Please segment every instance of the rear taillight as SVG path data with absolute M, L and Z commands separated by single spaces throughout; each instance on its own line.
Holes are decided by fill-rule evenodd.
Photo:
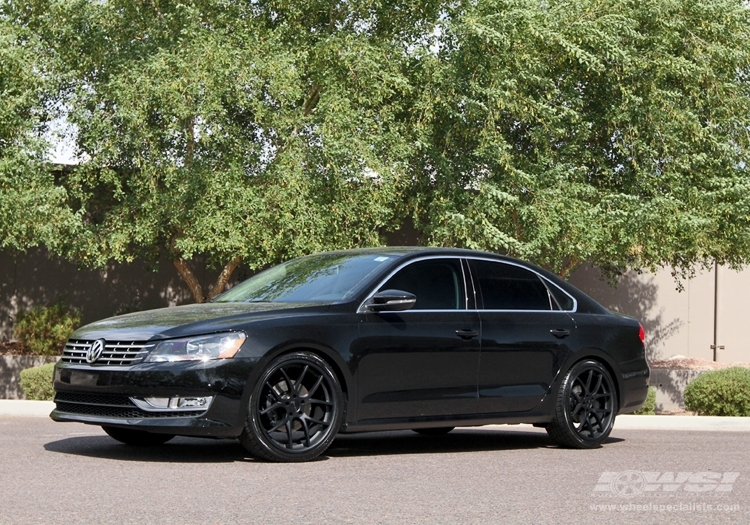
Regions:
M 639 322 L 639 338 L 641 342 L 641 344 L 645 346 L 645 331 L 642 325 Z

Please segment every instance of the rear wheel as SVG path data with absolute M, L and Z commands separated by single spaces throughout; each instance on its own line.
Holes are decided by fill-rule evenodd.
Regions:
M 411 429 L 415 432 L 421 435 L 430 436 L 440 436 L 445 435 L 452 431 L 456 427 L 438 427 L 434 428 L 425 428 Z
M 615 420 L 617 402 L 613 379 L 601 363 L 591 360 L 585 360 L 574 365 L 567 373 L 559 389 L 554 420 L 546 428 L 549 435 L 558 445 L 574 448 L 594 448 L 600 446 L 610 434 Z
M 270 363 L 261 376 L 250 397 L 246 425 L 239 439 L 247 451 L 256 457 L 271 461 L 298 462 L 311 460 L 321 454 L 330 446 L 340 427 L 343 415 L 343 393 L 335 373 L 326 361 L 311 352 L 296 352 L 278 357 Z
M 102 426 L 102 429 L 112 438 L 123 443 L 134 446 L 158 446 L 172 439 L 176 435 L 153 433 L 137 430 L 120 428 L 116 427 Z

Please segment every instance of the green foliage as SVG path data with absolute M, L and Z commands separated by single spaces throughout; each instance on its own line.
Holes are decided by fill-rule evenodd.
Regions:
M 747 263 L 750 219 L 750 180 L 747 161 L 750 144 L 750 9 L 740 0 L 697 1 L 652 0 L 641 2 L 614 0 L 487 0 L 467 3 L 443 23 L 444 44 L 431 69 L 431 89 L 423 91 L 422 158 L 418 168 L 424 172 L 413 188 L 418 217 L 433 243 L 496 250 L 534 261 L 564 276 L 584 260 L 616 273 L 627 268 L 652 268 L 665 265 L 689 272 L 694 263 Z
M 53 356 L 60 355 L 67 339 L 72 331 L 80 325 L 81 319 L 78 312 L 68 310 L 61 301 L 53 305 L 42 307 L 34 307 L 27 312 L 20 312 L 14 330 L 14 336 L 22 344 L 36 354 Z
M 16 251 L 43 244 L 50 250 L 59 251 L 61 238 L 65 237 L 74 223 L 74 216 L 65 205 L 66 194 L 64 189 L 55 185 L 53 176 L 43 161 L 43 155 L 46 144 L 40 137 L 45 118 L 44 107 L 49 96 L 49 82 L 40 75 L 43 65 L 38 54 L 34 53 L 30 43 L 36 39 L 28 30 L 11 23 L 5 12 L 7 6 L 0 2 L 0 211 L 0 249 Z
M 750 369 L 739 367 L 734 367 L 721 370 L 706 372 L 702 374 L 685 387 L 684 397 L 686 408 L 700 415 L 725 416 L 750 416 Z
M 638 410 L 631 414 L 638 415 L 655 415 L 656 401 L 656 387 L 649 387 L 647 397 L 642 407 Z
M 405 176 L 412 145 L 406 130 L 404 106 L 412 88 L 405 74 L 404 46 L 412 45 L 430 26 L 424 21 L 438 17 L 437 2 L 357 2 L 334 5 L 318 2 L 230 2 L 210 0 L 169 3 L 135 3 L 128 1 L 42 1 L 14 3 L 18 23 L 33 28 L 44 43 L 38 50 L 46 55 L 59 81 L 58 99 L 68 110 L 68 119 L 78 129 L 77 144 L 86 161 L 61 181 L 69 196 L 69 206 L 82 217 L 83 230 L 70 239 L 69 257 L 88 265 L 103 267 L 108 261 L 169 256 L 189 283 L 191 271 L 183 262 L 200 253 L 220 267 L 240 257 L 253 270 L 291 257 L 323 250 L 379 244 L 381 229 L 395 226 L 399 194 L 397 181 Z M 199 301 L 203 290 L 193 290 Z
M 43 365 L 23 370 L 20 373 L 20 384 L 28 400 L 35 400 L 52 401 L 54 397 L 53 383 L 54 363 L 50 363 Z
M 192 0 L 180 3 L 78 0 L 6 0 L 0 4 L 2 115 L 0 137 L 0 205 L 11 210 L 0 218 L 0 247 L 22 248 L 41 243 L 84 265 L 102 267 L 110 261 L 171 258 L 199 301 L 218 293 L 241 260 L 254 270 L 294 256 L 323 250 L 381 244 L 381 232 L 395 229 L 410 215 L 429 243 L 485 249 L 529 259 L 564 276 L 585 260 L 615 275 L 623 270 L 670 266 L 684 275 L 697 264 L 721 263 L 736 267 L 750 261 L 750 9 L 743 0 L 552 0 L 406 1 L 366 0 L 332 3 L 319 0 L 239 2 Z M 54 116 L 65 116 L 75 130 L 80 167 L 53 177 L 39 169 L 39 132 Z M 225 271 L 207 294 L 185 260 L 201 255 Z M 22 142 L 8 150 L 6 135 Z

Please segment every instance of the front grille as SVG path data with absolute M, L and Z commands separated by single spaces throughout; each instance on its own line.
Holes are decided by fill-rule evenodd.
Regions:
M 106 341 L 102 355 L 92 364 L 103 365 L 108 365 L 127 366 L 145 357 L 149 350 L 149 343 L 142 341 Z M 64 363 L 79 364 L 87 364 L 86 355 L 94 340 L 78 340 L 71 339 L 66 343 L 61 360 Z
M 199 416 L 205 413 L 205 410 L 199 411 L 150 412 L 139 409 L 127 396 L 119 395 L 76 393 L 69 393 L 61 392 L 56 394 L 54 400 L 58 411 L 68 413 L 113 418 L 159 418 L 192 417 Z

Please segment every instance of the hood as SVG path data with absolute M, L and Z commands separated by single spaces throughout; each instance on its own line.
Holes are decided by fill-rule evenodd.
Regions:
M 146 341 L 155 336 L 159 338 L 178 337 L 185 335 L 195 335 L 236 328 L 245 321 L 280 313 L 285 314 L 301 310 L 312 310 L 317 311 L 326 310 L 329 306 L 318 303 L 278 303 L 265 302 L 261 303 L 206 303 L 164 308 L 126 314 L 97 321 L 79 328 L 71 334 L 70 339 L 89 340 L 103 338 L 110 341 Z

